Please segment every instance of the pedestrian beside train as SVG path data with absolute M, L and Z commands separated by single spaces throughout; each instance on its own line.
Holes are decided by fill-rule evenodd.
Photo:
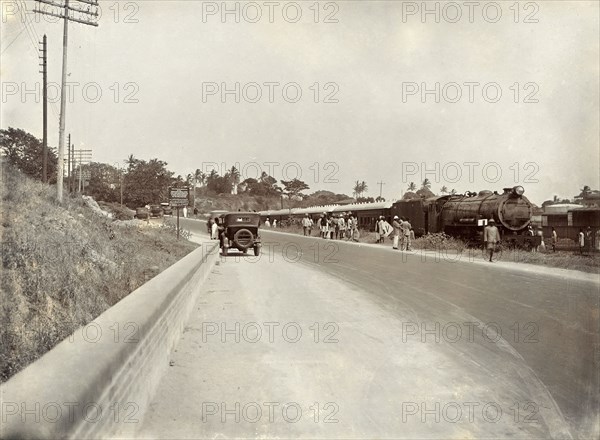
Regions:
M 310 229 L 310 218 L 308 214 L 305 214 L 305 216 L 302 220 L 302 223 L 304 236 L 310 235 L 309 231 Z
M 403 250 L 410 251 L 412 251 L 412 245 L 410 233 L 410 228 L 411 230 L 412 226 L 410 223 L 408 218 L 405 218 L 403 222 L 402 223 L 402 230 L 404 234 L 403 246 Z
M 593 232 L 590 226 L 588 226 L 585 232 L 585 236 L 586 248 L 589 255 L 591 255 L 593 246 L 592 247 L 593 241 Z
M 337 215 L 334 215 L 331 220 L 331 225 L 330 238 L 333 239 L 335 238 L 337 241 L 339 234 L 339 219 Z
M 271 223 L 269 217 L 267 217 L 265 221 L 265 226 L 266 228 L 270 228 L 271 227 Z
M 541 227 L 537 227 L 536 230 L 536 236 L 540 237 L 540 243 L 536 248 L 536 252 L 545 252 L 546 250 L 546 248 L 543 236 L 543 232 Z
M 393 227 L 385 220 L 385 217 L 381 216 L 381 243 L 385 243 L 385 238 L 389 236 L 393 231 Z
M 500 243 L 501 238 L 500 236 L 500 232 L 495 225 L 495 221 L 492 219 L 490 219 L 487 226 L 484 229 L 484 244 L 489 254 L 489 261 L 492 262 L 493 255 L 496 249 L 496 245 Z
M 329 219 L 328 219 L 326 214 L 325 213 L 321 219 L 321 236 L 323 239 L 327 239 L 329 232 Z
M 338 220 L 339 232 L 339 238 L 341 241 L 344 237 L 346 228 L 346 224 L 345 219 L 343 213 L 342 213 L 339 218 Z
M 274 227 L 272 228 L 276 228 L 277 226 L 277 219 L 274 219 L 273 222 L 272 226 Z
M 582 228 L 581 230 L 580 228 L 578 235 L 578 243 L 581 256 L 582 254 L 583 256 L 583 252 L 585 245 L 585 235 Z
M 352 235 L 352 239 L 354 242 L 358 242 L 360 238 L 360 232 L 358 226 L 358 218 L 353 216 L 352 225 L 353 223 Z
M 381 216 L 377 218 L 377 219 L 375 222 L 375 235 L 376 243 L 381 243 Z
M 555 252 L 556 252 L 557 237 L 557 233 L 554 227 L 552 227 L 551 239 L 552 251 Z
M 398 250 L 398 248 L 401 232 L 401 225 L 400 220 L 398 216 L 394 216 L 393 223 L 392 221 L 393 233 L 393 249 Z
M 353 226 L 353 220 L 351 215 L 348 215 L 346 221 L 346 234 L 347 240 L 350 240 L 352 236 Z

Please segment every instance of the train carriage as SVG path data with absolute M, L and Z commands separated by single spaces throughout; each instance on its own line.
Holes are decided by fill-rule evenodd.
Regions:
M 280 225 L 289 222 L 299 223 L 300 219 L 307 214 L 316 222 L 323 214 L 330 216 L 345 214 L 356 215 L 359 227 L 364 230 L 374 230 L 376 220 L 382 215 L 390 224 L 394 216 L 408 218 L 417 237 L 429 233 L 444 233 L 474 242 L 480 242 L 483 229 L 488 220 L 493 218 L 501 230 L 505 242 L 525 247 L 538 245 L 539 238 L 526 235 L 527 227 L 530 225 L 534 207 L 524 195 L 524 187 L 518 186 L 512 188 L 505 188 L 502 194 L 485 190 L 478 193 L 470 192 L 460 195 L 449 195 L 438 197 L 412 199 L 393 202 L 358 203 L 342 205 L 332 205 L 263 211 L 260 213 L 263 223 L 268 216 L 271 222 L 276 219 Z

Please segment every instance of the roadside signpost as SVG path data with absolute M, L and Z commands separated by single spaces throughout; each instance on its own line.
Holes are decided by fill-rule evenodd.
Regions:
M 169 187 L 169 198 L 170 204 L 173 208 L 177 208 L 177 239 L 179 239 L 180 231 L 179 225 L 180 209 L 182 207 L 189 206 L 190 187 Z

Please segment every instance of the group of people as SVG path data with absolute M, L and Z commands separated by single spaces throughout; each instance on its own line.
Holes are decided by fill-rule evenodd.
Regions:
M 394 216 L 392 224 L 393 232 L 393 249 L 405 251 L 412 251 L 411 243 L 414 238 L 414 232 L 408 218 L 406 217 L 402 217 Z M 381 216 L 378 222 L 380 230 L 380 239 L 382 243 L 385 237 L 381 233 L 384 230 L 389 231 L 388 225 L 383 216 Z
M 301 222 L 304 236 L 312 236 L 312 229 L 316 226 L 320 237 L 324 239 L 342 239 L 358 241 L 359 237 L 358 222 L 356 217 L 350 214 L 343 213 L 330 215 L 323 213 L 317 220 L 316 225 L 312 218 L 306 213 Z
M 277 228 L 277 219 L 273 219 L 273 220 L 272 224 L 269 217 L 267 217 L 264 224 L 266 226 L 264 227 L 273 228 Z
M 580 254 L 584 254 L 584 250 L 590 254 L 594 240 L 592 228 L 589 225 L 584 233 L 584 229 L 580 229 L 578 235 L 577 240 L 579 247 Z M 598 239 L 598 232 L 596 235 L 596 239 Z

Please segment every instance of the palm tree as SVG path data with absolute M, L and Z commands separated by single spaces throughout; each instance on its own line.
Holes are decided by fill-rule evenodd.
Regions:
M 417 187 L 415 183 L 414 182 L 410 182 L 410 184 L 408 186 L 407 190 L 411 192 L 412 192 L 416 191 Z
M 368 187 L 365 181 L 362 181 L 360 184 L 360 192 L 361 196 L 365 193 L 363 192 L 368 192 Z
M 422 183 L 422 188 L 425 188 L 430 189 L 431 185 L 431 183 L 429 179 L 425 178 L 423 182 Z
M 357 197 L 358 199 L 360 192 L 361 188 L 361 184 L 358 180 L 354 182 L 356 183 L 355 184 L 353 188 L 353 193 L 356 199 Z
M 200 169 L 196 169 L 194 173 L 194 179 L 196 184 L 200 184 L 200 186 L 203 186 L 205 182 L 206 178 L 206 174 L 201 171 Z
M 456 190 L 454 189 L 453 188 L 450 192 L 451 195 L 455 195 L 456 194 Z
M 240 180 L 240 174 L 236 167 L 232 166 L 228 173 L 232 186 L 231 194 L 237 194 L 237 185 L 239 184 Z
M 445 186 L 444 186 L 440 189 L 440 193 L 443 194 L 447 194 L 448 192 L 448 188 Z

